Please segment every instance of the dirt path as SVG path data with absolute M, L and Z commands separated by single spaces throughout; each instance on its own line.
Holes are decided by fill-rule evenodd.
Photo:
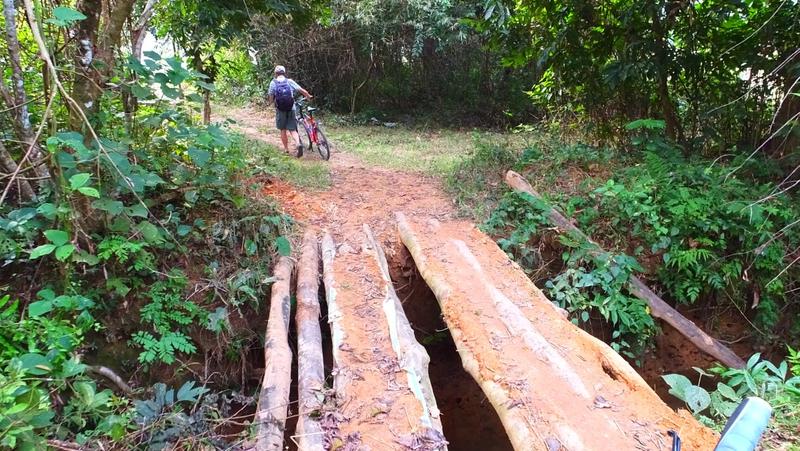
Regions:
M 337 148 L 335 136 L 332 136 L 334 147 L 329 163 L 332 184 L 329 189 L 322 191 L 300 190 L 276 178 L 263 187 L 263 194 L 275 197 L 286 211 L 300 222 L 329 230 L 338 242 L 345 242 L 353 248 L 360 247 L 357 237 L 363 224 L 368 224 L 382 243 L 391 245 L 388 249 L 396 249 L 397 240 L 392 216 L 395 211 L 404 211 L 408 214 L 445 220 L 453 216 L 454 210 L 452 203 L 444 193 L 440 180 L 420 174 L 367 166 L 357 158 Z M 279 132 L 274 129 L 272 115 L 253 109 L 229 110 L 229 116 L 237 122 L 236 127 L 251 139 L 260 139 L 282 149 Z M 317 153 L 302 157 L 306 159 L 320 159 Z

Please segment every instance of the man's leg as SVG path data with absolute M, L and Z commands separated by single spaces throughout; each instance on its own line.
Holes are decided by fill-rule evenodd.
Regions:
M 289 153 L 288 142 L 288 134 L 286 129 L 282 129 L 280 130 L 281 134 L 281 139 L 285 153 Z
M 303 147 L 300 141 L 299 135 L 297 129 L 298 124 L 297 123 L 295 113 L 293 109 L 292 111 L 287 114 L 286 128 L 288 129 L 291 134 L 295 147 L 297 150 L 296 156 L 300 158 L 303 154 Z
M 276 127 L 281 133 L 281 139 L 285 153 L 289 153 L 288 146 L 287 121 L 287 115 L 286 113 L 276 109 L 275 115 L 276 121 Z

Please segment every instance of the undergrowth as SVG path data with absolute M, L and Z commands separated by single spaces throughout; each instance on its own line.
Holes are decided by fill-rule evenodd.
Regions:
M 217 431 L 231 413 L 231 396 L 242 406 L 255 401 L 245 395 L 249 349 L 261 347 L 264 313 L 273 256 L 290 254 L 291 219 L 281 214 L 271 202 L 258 196 L 249 198 L 242 181 L 260 173 L 283 170 L 275 154 L 260 154 L 267 165 L 258 169 L 247 163 L 251 145 L 230 133 L 224 124 L 198 124 L 196 111 L 202 100 L 194 89 L 214 89 L 180 60 L 147 52 L 143 62 L 132 59 L 121 69 L 122 89 L 139 100 L 137 112 L 126 122 L 119 96 L 111 92 L 104 100 L 103 113 L 93 124 L 101 139 L 73 131 L 56 131 L 47 140 L 47 163 L 56 183 L 32 202 L 0 208 L 0 255 L 2 259 L 0 304 L 0 448 L 43 449 L 61 439 L 81 445 L 114 442 L 114 447 L 161 449 L 182 440 L 188 447 L 221 445 L 244 437 L 224 438 Z M 132 391 L 112 378 L 99 378 L 109 370 L 133 385 Z M 189 379 L 199 380 L 204 388 L 196 387 Z M 177 391 L 169 390 L 162 382 L 177 386 Z
M 705 305 L 735 312 L 757 336 L 759 342 L 780 346 L 785 343 L 794 344 L 800 339 L 800 328 L 792 295 L 798 288 L 800 272 L 794 264 L 800 237 L 794 225 L 800 212 L 792 198 L 767 181 L 771 167 L 758 160 L 746 160 L 743 155 L 724 162 L 685 157 L 678 147 L 661 137 L 662 121 L 638 121 L 628 126 L 633 137 L 631 147 L 621 158 L 612 158 L 609 151 L 575 143 L 556 148 L 549 144 L 528 147 L 514 165 L 551 203 L 576 220 L 576 225 L 612 253 L 598 258 L 586 250 L 586 243 L 569 236 L 556 234 L 544 213 L 549 205 L 542 200 L 515 193 L 507 193 L 483 227 L 498 238 L 498 242 L 554 299 L 572 313 L 572 319 L 589 327 L 599 318 L 611 325 L 614 331 L 607 338 L 619 349 L 633 357 L 649 345 L 655 328 L 646 306 L 626 291 L 625 283 L 629 275 L 637 272 L 673 303 Z
M 679 374 L 669 374 L 662 377 L 670 388 L 669 393 L 684 402 L 686 406 L 702 423 L 719 431 L 743 400 L 748 397 L 758 397 L 768 402 L 772 408 L 772 419 L 762 442 L 763 449 L 781 449 L 781 443 L 795 443 L 788 449 L 796 450 L 800 434 L 797 429 L 800 412 L 800 368 L 789 364 L 797 361 L 798 354 L 790 347 L 788 361 L 784 361 L 777 365 L 762 359 L 760 354 L 755 354 L 749 358 L 744 368 L 738 369 L 716 366 L 707 371 L 695 367 L 698 374 L 696 384 L 686 376 Z

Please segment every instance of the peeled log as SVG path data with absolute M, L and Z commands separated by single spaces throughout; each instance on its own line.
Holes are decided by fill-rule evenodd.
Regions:
M 296 435 L 299 450 L 310 451 L 323 450 L 323 431 L 317 419 L 322 406 L 324 383 L 324 369 L 321 332 L 319 323 L 321 314 L 318 296 L 319 290 L 319 247 L 316 231 L 307 231 L 304 237 L 298 269 L 297 288 L 297 310 L 295 319 L 298 333 L 298 391 L 299 415 Z
M 631 275 L 627 285 L 631 294 L 644 301 L 650 308 L 652 316 L 661 319 L 670 325 L 694 344 L 697 348 L 713 357 L 726 366 L 733 368 L 743 368 L 745 364 L 743 360 L 730 349 L 706 333 L 695 324 L 669 305 L 645 285 L 638 277 Z M 595 258 L 607 253 L 600 246 L 571 223 L 569 219 L 564 216 L 550 205 L 547 214 L 552 224 L 564 231 L 573 235 L 594 245 L 595 250 L 590 251 Z M 506 175 L 506 183 L 517 191 L 526 193 L 540 200 L 543 199 L 522 176 L 513 171 L 508 171 Z
M 321 241 L 321 247 L 323 266 L 323 279 L 326 295 L 326 302 L 328 309 L 328 320 L 330 327 L 334 362 L 339 362 L 342 360 L 341 353 L 341 347 L 344 343 L 345 336 L 343 327 L 341 323 L 342 319 L 342 313 L 337 300 L 337 293 L 335 285 L 335 280 L 333 268 L 333 263 L 336 256 L 336 246 L 331 235 L 326 231 Z M 343 391 L 347 378 L 345 374 L 341 372 L 337 372 L 334 376 L 334 385 L 337 391 Z
M 417 341 L 411 325 L 404 312 L 402 304 L 395 291 L 391 280 L 387 261 L 384 252 L 369 227 L 365 223 L 363 227 L 366 238 L 366 249 L 371 250 L 379 266 L 383 280 L 385 297 L 383 301 L 383 310 L 386 318 L 392 346 L 397 355 L 400 366 L 406 373 L 409 387 L 422 406 L 423 416 L 420 420 L 424 426 L 435 429 L 438 433 L 442 435 L 442 427 L 439 410 L 436 403 L 428 370 L 430 358 L 424 347 Z
M 265 346 L 265 370 L 255 418 L 257 426 L 256 438 L 258 450 L 282 450 L 290 393 L 292 354 L 288 341 L 288 335 L 290 311 L 290 293 L 293 264 L 289 257 L 281 257 L 275 267 L 274 272 L 275 281 L 271 288 L 271 299 Z

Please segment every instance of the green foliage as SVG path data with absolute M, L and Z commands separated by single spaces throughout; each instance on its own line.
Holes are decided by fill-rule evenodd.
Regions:
M 504 124 L 521 120 L 515 116 L 530 113 L 531 105 L 522 92 L 529 88 L 533 71 L 507 71 L 500 63 L 500 56 L 486 51 L 481 39 L 461 21 L 478 7 L 475 3 L 451 0 L 379 0 L 367 2 L 338 0 L 328 3 L 316 22 L 293 28 L 256 17 L 249 43 L 257 52 L 257 72 L 263 93 L 276 63 L 285 65 L 291 76 L 307 87 L 333 111 L 345 113 L 366 113 L 379 118 L 388 113 L 398 119 L 407 113 L 433 115 L 439 123 Z
M 113 346 L 108 341 L 130 338 L 145 372 L 156 363 L 170 364 L 197 352 L 196 335 L 206 329 L 219 335 L 220 356 L 231 341 L 249 343 L 240 336 L 249 332 L 230 329 L 228 304 L 238 309 L 242 316 L 256 310 L 265 295 L 272 255 L 291 251 L 288 241 L 275 239 L 289 233 L 290 221 L 267 203 L 246 203 L 239 176 L 247 174 L 246 149 L 233 140 L 224 124 L 198 124 L 197 115 L 203 100 L 198 91 L 213 88 L 202 74 L 188 68 L 180 58 L 165 58 L 148 51 L 141 61 L 131 58 L 119 65 L 113 90 L 105 91 L 98 114 L 90 118 L 98 139 L 84 127 L 80 132 L 64 129 L 67 109 L 57 107 L 44 130 L 53 132 L 41 143 L 55 183 L 40 190 L 37 201 L 12 207 L 7 203 L 0 207 L 0 269 L 5 277 L 3 291 L 19 293 L 20 302 L 8 296 L 0 296 L 0 448 L 42 449 L 49 437 L 84 445 L 114 441 L 114 447 L 133 448 L 143 443 L 137 438 L 129 444 L 130 434 L 142 434 L 128 396 L 118 397 L 91 379 L 79 357 L 92 361 L 100 349 Z M 200 291 L 194 299 L 187 299 L 187 276 L 176 267 L 214 266 L 214 290 Z M 158 431 L 172 443 L 174 427 L 185 418 L 174 416 L 176 423 L 165 427 L 160 418 L 145 435 Z M 72 27 L 78 18 L 56 8 L 54 25 Z M 183 405 L 201 396 L 199 390 L 188 386 L 177 396 Z M 116 371 L 133 369 L 137 362 L 126 357 L 111 365 Z M 210 410 L 192 411 L 191 421 L 203 420 Z M 212 425 L 205 424 L 203 434 L 214 435 Z M 32 287 L 41 288 L 35 297 L 27 298 Z M 183 410 L 171 405 L 169 415 Z M 196 429 L 181 430 L 184 438 Z
M 733 174 L 731 169 L 741 164 L 739 157 L 726 164 L 700 158 L 688 159 L 664 136 L 661 121 L 643 120 L 629 125 L 633 136 L 631 152 L 621 157 L 610 158 L 606 150 L 583 145 L 541 146 L 524 151 L 515 169 L 533 174 L 528 178 L 547 194 L 554 195 L 554 203 L 577 222 L 578 227 L 615 254 L 632 256 L 644 266 L 632 265 L 628 271 L 641 273 L 674 302 L 724 306 L 731 305 L 745 313 L 750 307 L 759 339 L 770 342 L 779 333 L 778 326 L 794 312 L 788 293 L 800 283 L 799 269 L 791 264 L 793 252 L 800 243 L 800 235 L 794 225 L 800 214 L 795 202 L 771 183 L 763 182 L 763 161 L 752 161 Z M 502 201 L 484 226 L 532 277 L 551 280 L 543 283 L 552 297 L 582 319 L 587 318 L 581 311 L 596 311 L 603 302 L 630 316 L 625 323 L 638 324 L 631 348 L 641 349 L 653 332 L 645 307 L 625 293 L 623 282 L 612 284 L 611 292 L 600 281 L 615 281 L 615 274 L 605 274 L 615 255 L 591 258 L 581 244 L 571 239 L 543 240 L 549 225 L 542 213 L 545 206 L 532 198 L 510 193 Z M 624 332 L 616 328 L 627 325 L 608 314 L 600 315 L 615 325 L 615 334 Z M 613 178 L 590 177 L 591 173 L 613 174 Z M 562 265 L 554 264 L 552 256 L 563 254 Z M 588 174 L 576 180 L 574 174 L 583 171 Z M 797 337 L 789 334 L 787 342 Z
M 462 161 L 457 163 L 446 179 L 446 187 L 462 210 L 474 209 L 473 216 L 483 218 L 488 214 L 487 210 L 498 202 L 502 192 L 495 180 L 502 179 L 503 172 L 511 166 L 515 160 L 515 155 L 503 144 L 483 140 L 476 134 L 473 138 L 473 147 Z
M 645 303 L 627 293 L 625 286 L 631 274 L 642 269 L 635 259 L 626 255 L 612 255 L 597 252 L 593 244 L 580 241 L 563 234 L 558 240 L 566 248 L 562 255 L 565 264 L 562 270 L 544 284 L 554 302 L 568 311 L 574 323 L 590 327 L 591 313 L 597 313 L 612 326 L 611 344 L 614 349 L 632 358 L 637 358 L 658 330 Z M 500 247 L 516 260 L 530 274 L 543 263 L 541 254 L 530 244 L 534 237 L 549 226 L 545 212 L 550 208 L 547 204 L 526 194 L 508 194 L 503 200 L 483 227 L 487 232 L 508 237 L 497 240 Z
M 0 298 L 0 443 L 3 447 L 25 449 L 37 449 L 43 447 L 47 429 L 54 426 L 55 413 L 51 401 L 51 392 L 68 397 L 70 402 L 66 409 L 68 424 L 63 427 L 75 426 L 84 430 L 95 413 L 80 402 L 88 402 L 98 410 L 106 406 L 109 393 L 105 392 L 97 399 L 90 399 L 89 387 L 95 387 L 84 376 L 85 367 L 72 354 L 82 343 L 86 332 L 95 328 L 95 324 L 87 310 L 95 304 L 81 296 L 56 295 L 50 290 L 44 290 L 39 293 L 40 300 L 29 305 L 27 314 L 19 309 L 19 302 L 6 295 Z
M 490 47 L 506 66 L 516 71 L 534 69 L 534 86 L 529 92 L 530 100 L 550 115 L 571 122 L 590 122 L 596 134 L 613 140 L 627 121 L 655 113 L 662 122 L 637 122 L 634 126 L 660 127 L 692 153 L 703 151 L 711 155 L 723 155 L 733 147 L 757 148 L 774 129 L 773 118 L 783 125 L 791 116 L 792 107 L 781 99 L 791 93 L 797 70 L 795 53 L 800 36 L 797 20 L 800 6 L 779 1 L 747 2 L 710 1 L 681 5 L 659 0 L 608 0 L 594 3 L 498 0 L 492 0 L 477 6 L 468 23 L 486 38 Z M 782 150 L 796 153 L 797 140 L 789 140 Z M 747 68 L 748 77 L 742 76 L 742 68 Z
M 180 270 L 172 270 L 165 279 L 155 282 L 148 293 L 150 302 L 141 308 L 140 313 L 142 323 L 150 327 L 153 331 L 141 330 L 133 334 L 132 341 L 144 349 L 139 356 L 140 363 L 149 364 L 159 361 L 169 364 L 173 363 L 176 358 L 175 354 L 179 352 L 187 354 L 195 353 L 197 349 L 185 332 L 187 327 L 196 322 L 205 323 L 209 314 L 191 301 L 184 299 L 183 294 L 187 281 L 185 276 Z
M 794 434 L 791 429 L 792 420 L 786 420 L 797 415 L 800 402 L 800 374 L 790 374 L 787 361 L 782 362 L 777 366 L 766 360 L 761 360 L 760 354 L 754 354 L 747 362 L 745 368 L 739 369 L 727 368 L 719 366 L 713 368 L 708 372 L 695 368 L 701 377 L 696 386 L 687 377 L 679 374 L 670 374 L 662 377 L 670 388 L 669 393 L 683 401 L 696 417 L 705 424 L 719 428 L 733 413 L 737 406 L 748 396 L 757 396 L 769 402 L 774 411 L 773 416 L 777 421 L 773 427 L 786 430 L 787 434 Z M 704 377 L 717 378 L 715 389 L 710 392 L 699 385 Z

